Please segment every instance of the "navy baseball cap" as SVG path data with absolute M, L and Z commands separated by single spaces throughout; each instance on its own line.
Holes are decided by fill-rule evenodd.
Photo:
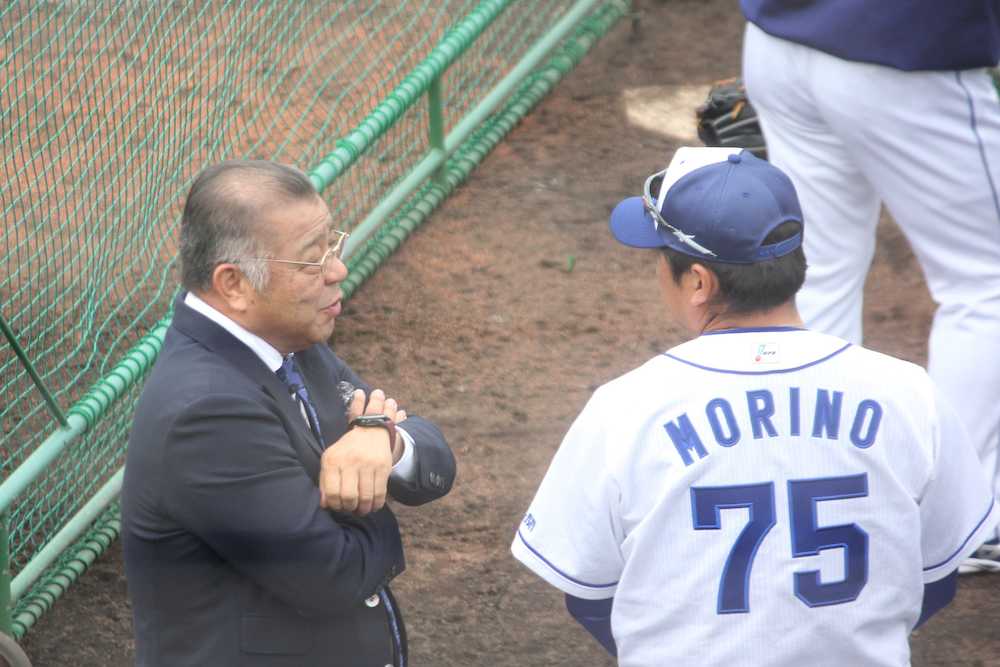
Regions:
M 700 147 L 682 147 L 677 150 L 668 168 L 647 178 L 642 196 L 631 197 L 620 202 L 611 214 L 610 229 L 615 238 L 625 245 L 642 248 L 667 247 L 695 258 L 726 263 L 748 264 L 784 256 L 802 245 L 802 230 L 781 242 L 764 245 L 763 240 L 782 223 L 793 220 L 803 226 L 803 217 L 795 189 L 787 175 L 769 163 L 742 149 Z M 660 176 L 659 196 L 650 191 Z

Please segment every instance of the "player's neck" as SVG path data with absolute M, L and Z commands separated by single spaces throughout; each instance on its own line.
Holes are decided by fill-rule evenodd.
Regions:
M 741 314 L 732 314 L 722 313 L 711 316 L 702 328 L 701 333 L 731 329 L 775 327 L 805 327 L 793 300 L 766 311 Z

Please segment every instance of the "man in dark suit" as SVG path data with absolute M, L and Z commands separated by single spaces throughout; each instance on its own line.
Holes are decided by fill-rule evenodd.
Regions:
M 385 502 L 387 494 L 406 505 L 418 505 L 447 494 L 455 475 L 455 460 L 438 428 L 426 420 L 407 414 L 381 390 L 371 388 L 326 346 L 341 308 L 340 283 L 348 273 L 340 258 L 345 234 L 334 230 L 329 209 L 300 171 L 270 162 L 236 161 L 209 167 L 197 177 L 188 195 L 181 224 L 180 255 L 184 292 L 177 298 L 171 327 L 138 404 L 129 443 L 122 497 L 125 562 L 134 618 L 137 664 L 144 667 L 177 666 L 401 667 L 406 665 L 406 637 L 401 615 L 387 584 L 405 568 L 398 524 Z

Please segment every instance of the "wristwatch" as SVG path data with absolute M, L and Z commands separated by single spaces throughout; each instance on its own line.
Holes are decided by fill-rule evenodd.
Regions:
M 390 451 L 393 451 L 396 439 L 396 429 L 394 421 L 388 416 L 384 414 L 373 414 L 371 415 L 363 415 L 356 417 L 349 422 L 349 427 L 371 428 L 372 427 L 385 429 L 389 436 L 389 445 Z

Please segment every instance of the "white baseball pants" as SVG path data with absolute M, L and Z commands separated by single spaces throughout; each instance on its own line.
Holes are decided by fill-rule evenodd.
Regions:
M 986 70 L 906 72 L 883 66 L 847 61 L 802 45 L 768 35 L 749 23 L 744 42 L 743 74 L 749 97 L 759 114 L 771 162 L 786 172 L 796 186 L 805 217 L 805 251 L 809 266 L 805 286 L 798 296 L 799 310 L 810 327 L 861 343 L 863 286 L 873 256 L 880 206 L 883 202 L 908 239 L 924 273 L 932 297 L 938 305 L 929 340 L 929 373 L 961 416 L 1000 497 L 1000 191 L 1000 100 Z

